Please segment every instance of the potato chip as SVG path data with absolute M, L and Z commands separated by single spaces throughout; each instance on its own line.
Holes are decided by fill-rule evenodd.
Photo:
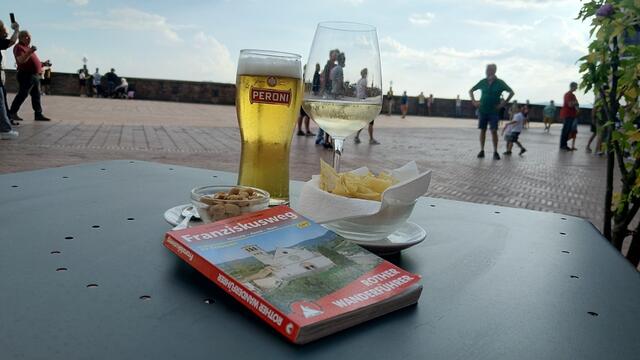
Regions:
M 390 174 L 383 172 L 376 176 L 371 173 L 363 176 L 352 173 L 337 173 L 332 167 L 321 159 L 320 184 L 320 189 L 336 195 L 367 200 L 381 201 L 381 196 L 384 191 L 391 186 L 399 182 L 394 178 Z
M 320 187 L 321 189 L 332 193 L 336 185 L 339 181 L 339 177 L 336 171 L 329 165 L 321 159 L 321 167 L 320 176 L 321 174 L 320 183 Z
M 393 184 L 391 180 L 384 179 L 381 179 L 371 176 L 366 176 L 363 180 L 363 185 L 372 190 L 375 192 L 381 193 Z
M 343 181 L 342 180 L 338 182 L 331 193 L 342 196 L 349 197 L 350 197 L 350 193 Z
M 344 176 L 341 176 L 341 179 L 349 193 L 354 193 L 358 191 L 359 186 L 361 182 L 361 180 L 359 176 L 351 174 L 344 174 Z

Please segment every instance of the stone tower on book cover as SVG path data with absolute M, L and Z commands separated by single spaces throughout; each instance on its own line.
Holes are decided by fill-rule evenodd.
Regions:
M 259 247 L 255 245 L 248 245 L 243 247 L 243 249 L 255 258 L 262 263 L 266 265 L 272 265 L 273 256 L 267 253 Z

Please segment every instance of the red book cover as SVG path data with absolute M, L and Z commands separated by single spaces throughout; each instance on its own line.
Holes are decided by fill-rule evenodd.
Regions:
M 299 334 L 302 329 L 340 317 L 391 298 L 415 287 L 421 277 L 403 270 L 300 215 L 286 205 L 272 208 L 182 230 L 167 232 L 164 241 L 165 246 L 220 287 L 291 341 L 300 344 Z

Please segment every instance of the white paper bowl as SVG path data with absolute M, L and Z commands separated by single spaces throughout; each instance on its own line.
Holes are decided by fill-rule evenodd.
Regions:
M 364 241 L 376 241 L 384 239 L 394 232 L 406 222 L 410 216 L 417 201 L 409 203 L 403 203 L 397 202 L 393 203 L 385 202 L 381 207 L 378 213 L 371 215 L 360 216 L 342 219 L 322 224 L 329 229 L 348 239 Z
M 382 240 L 401 228 L 410 216 L 417 200 L 427 192 L 431 177 L 431 171 L 420 173 L 415 162 L 412 161 L 397 169 L 391 171 L 391 175 L 399 181 L 384 191 L 381 197 L 381 201 L 366 200 L 341 196 L 320 189 L 320 175 L 315 175 L 303 186 L 296 209 L 303 215 L 348 239 L 364 241 L 375 241 Z M 364 167 L 350 172 L 358 175 L 365 175 L 369 173 L 368 169 Z

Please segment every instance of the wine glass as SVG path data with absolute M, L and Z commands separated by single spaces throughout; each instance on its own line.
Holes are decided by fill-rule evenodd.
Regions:
M 376 27 L 369 25 L 347 22 L 321 22 L 317 27 L 304 73 L 304 90 L 303 109 L 319 126 L 333 138 L 334 151 L 333 166 L 336 171 L 340 171 L 340 158 L 345 138 L 366 126 L 379 114 L 382 106 L 382 85 L 379 49 Z

